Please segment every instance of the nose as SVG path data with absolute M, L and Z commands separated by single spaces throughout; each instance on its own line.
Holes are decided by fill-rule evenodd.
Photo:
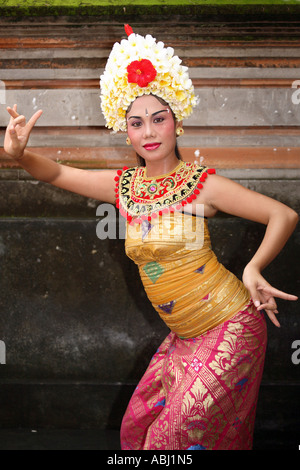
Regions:
M 144 123 L 144 138 L 146 138 L 153 137 L 155 133 L 154 128 L 150 120 L 146 119 Z

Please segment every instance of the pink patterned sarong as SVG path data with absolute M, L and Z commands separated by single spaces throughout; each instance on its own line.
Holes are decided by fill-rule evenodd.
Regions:
M 248 450 L 252 448 L 252 444 L 257 400 L 263 369 L 267 338 L 265 317 L 250 303 L 245 310 L 241 311 L 229 320 L 196 338 L 182 339 L 172 332 L 167 337 L 154 355 L 145 373 L 131 399 L 123 419 L 121 430 L 121 450 Z

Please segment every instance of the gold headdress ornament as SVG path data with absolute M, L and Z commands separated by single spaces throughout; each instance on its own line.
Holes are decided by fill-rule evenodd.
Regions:
M 129 106 L 136 98 L 145 94 L 153 94 L 166 101 L 175 115 L 176 119 L 180 121 L 188 117 L 197 103 L 192 82 L 188 74 L 188 68 L 181 65 L 181 59 L 175 55 L 172 47 L 165 47 L 163 42 L 157 42 L 150 34 L 144 37 L 134 33 L 129 25 L 125 25 L 125 30 L 129 39 L 124 39 L 119 43 L 115 43 L 108 59 L 104 73 L 100 78 L 101 98 L 101 108 L 105 118 L 107 127 L 117 131 L 126 131 L 127 127 L 126 120 L 126 112 Z

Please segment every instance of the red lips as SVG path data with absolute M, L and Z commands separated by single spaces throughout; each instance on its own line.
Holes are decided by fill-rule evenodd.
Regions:
M 148 144 L 144 145 L 144 148 L 149 151 L 154 150 L 155 150 L 162 144 L 158 143 L 150 143 L 152 144 Z

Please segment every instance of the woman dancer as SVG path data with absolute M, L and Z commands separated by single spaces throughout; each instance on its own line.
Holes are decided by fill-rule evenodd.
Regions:
M 294 230 L 298 220 L 297 214 L 285 205 L 241 186 L 219 175 L 212 169 L 181 161 L 175 138 L 183 133 L 182 120 L 189 116 L 197 102 L 187 68 L 182 66 L 174 51 L 149 35 L 143 38 L 126 25 L 127 39 L 114 45 L 100 82 L 103 113 L 108 127 L 116 131 L 127 132 L 127 143 L 134 146 L 141 166 L 115 171 L 92 172 L 64 166 L 34 153 L 26 148 L 30 132 L 43 111 L 36 112 L 29 121 L 17 113 L 17 106 L 7 109 L 11 117 L 5 136 L 4 150 L 35 178 L 61 188 L 92 198 L 116 204 L 127 220 L 126 254 L 137 264 L 147 294 L 154 307 L 170 329 L 170 333 L 157 350 L 131 399 L 122 422 L 121 435 L 122 449 L 180 450 L 193 449 L 251 449 L 257 399 L 263 368 L 266 345 L 266 327 L 263 310 L 278 327 L 276 297 L 291 301 L 298 298 L 272 287 L 260 273 L 279 253 Z M 253 258 L 245 266 L 242 282 L 219 263 L 210 246 L 207 218 L 213 217 L 218 210 L 267 225 L 265 235 Z

